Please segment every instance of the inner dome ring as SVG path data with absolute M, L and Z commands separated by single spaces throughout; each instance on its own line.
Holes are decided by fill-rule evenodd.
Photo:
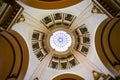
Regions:
M 44 44 L 47 50 L 50 52 L 54 53 L 54 55 L 65 56 L 63 55 L 68 55 L 71 51 L 72 50 L 75 48 L 77 42 L 76 41 L 76 35 L 67 28 L 66 28 L 62 26 L 59 27 L 59 26 L 52 28 L 48 34 L 47 33 L 44 39 L 45 44 Z M 57 31 L 63 31 L 70 35 L 71 37 L 71 44 L 68 48 L 67 50 L 63 51 L 59 52 L 61 51 L 56 51 L 55 49 L 51 47 L 50 40 L 50 39 L 54 32 L 55 33 Z M 60 40 L 60 39 L 59 38 L 59 40 Z

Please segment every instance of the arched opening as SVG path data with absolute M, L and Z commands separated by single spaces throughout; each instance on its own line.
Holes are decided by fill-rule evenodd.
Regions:
M 75 74 L 68 74 L 70 73 L 66 74 L 59 75 L 52 79 L 53 80 L 85 80 L 85 79 Z
M 119 50 L 120 42 L 119 44 L 120 38 L 120 36 L 117 34 L 120 34 L 120 26 L 119 28 L 120 23 L 120 19 L 118 18 L 114 18 L 112 19 L 107 19 L 100 24 L 96 32 L 95 39 L 95 41 L 96 49 L 101 60 L 106 67 L 116 76 L 120 76 L 120 71 L 119 73 L 120 67 L 120 53 L 119 55 L 120 49 Z
M 8 31 L 1 31 L 0 34 L 0 64 L 1 62 L 0 69 L 0 80 L 9 80 L 7 79 L 14 80 L 23 80 L 24 77 L 26 73 L 28 67 L 29 57 L 28 47 L 27 47 L 26 43 L 22 37 L 16 32 L 12 30 Z
M 82 1 L 83 0 L 21 0 L 21 1 L 29 6 L 41 9 L 58 9 L 63 8 L 74 5 Z M 56 5 L 57 5 L 57 6 L 56 7 Z

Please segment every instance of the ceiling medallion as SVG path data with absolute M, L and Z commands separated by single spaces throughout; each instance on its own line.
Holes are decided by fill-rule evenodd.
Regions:
M 68 50 L 69 47 L 71 46 L 72 40 L 70 35 L 64 31 L 58 31 L 54 32 L 52 36 L 50 38 L 50 44 L 52 48 L 59 52 L 62 52 Z

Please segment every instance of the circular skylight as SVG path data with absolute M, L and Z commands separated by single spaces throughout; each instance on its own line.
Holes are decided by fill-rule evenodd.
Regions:
M 55 32 L 54 32 L 52 36 L 50 38 L 50 44 L 52 48 L 59 52 L 62 52 L 67 50 L 69 46 L 70 48 L 72 41 L 72 40 L 70 35 L 64 31 L 57 31 Z

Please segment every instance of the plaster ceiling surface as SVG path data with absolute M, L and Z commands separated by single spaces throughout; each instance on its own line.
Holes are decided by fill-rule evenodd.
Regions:
M 22 22 L 14 25 L 12 29 L 13 29 L 22 35 L 26 42 L 29 48 L 29 53 L 30 57 L 29 61 L 29 65 L 27 73 L 25 77 L 25 80 L 32 80 L 36 77 L 37 77 L 41 80 L 52 80 L 55 76 L 66 73 L 70 73 L 75 74 L 82 77 L 86 80 L 93 80 L 92 71 L 95 70 L 99 72 L 103 72 L 106 74 L 111 74 L 105 67 L 102 63 L 98 57 L 97 53 L 95 49 L 94 40 L 95 32 L 97 28 L 102 21 L 107 18 L 105 15 L 101 14 L 95 14 L 91 13 L 92 6 L 91 0 L 84 0 L 78 4 L 70 7 L 60 9 L 50 10 L 39 9 L 27 6 L 20 1 L 17 2 L 24 7 L 23 15 L 25 16 L 25 22 Z M 87 29 L 89 33 L 85 34 L 82 34 L 82 38 L 84 37 L 88 37 L 89 35 L 90 40 L 90 44 L 84 44 L 83 42 L 79 44 L 89 47 L 89 50 L 86 56 L 73 48 L 70 51 L 74 56 L 76 60 L 77 60 L 79 64 L 71 68 L 63 70 L 58 70 L 50 68 L 49 65 L 54 51 L 53 50 L 49 50 L 48 53 L 49 56 L 47 56 L 41 61 L 37 59 L 36 55 L 35 55 L 37 51 L 33 51 L 32 42 L 35 42 L 35 40 L 32 40 L 32 35 L 34 30 L 36 30 L 39 32 L 44 33 L 47 35 L 51 34 L 52 30 L 52 28 L 48 29 L 42 22 L 41 24 L 42 19 L 43 19 L 47 16 L 49 16 L 53 18 L 53 15 L 56 13 L 62 13 L 64 17 L 65 14 L 71 14 L 77 17 L 75 19 L 74 21 L 68 29 L 67 27 L 68 33 L 69 31 L 72 33 L 82 25 L 85 24 Z M 47 42 L 44 42 L 44 44 L 47 44 Z M 37 41 L 41 41 L 43 40 L 39 40 Z M 51 58 L 49 57 L 50 55 L 51 57 Z M 53 22 L 54 24 L 54 19 Z M 56 27 L 55 25 L 54 28 Z M 47 77 L 45 76 L 48 75 Z M 50 22 L 49 24 L 51 24 Z M 72 41 L 74 41 L 73 39 Z

